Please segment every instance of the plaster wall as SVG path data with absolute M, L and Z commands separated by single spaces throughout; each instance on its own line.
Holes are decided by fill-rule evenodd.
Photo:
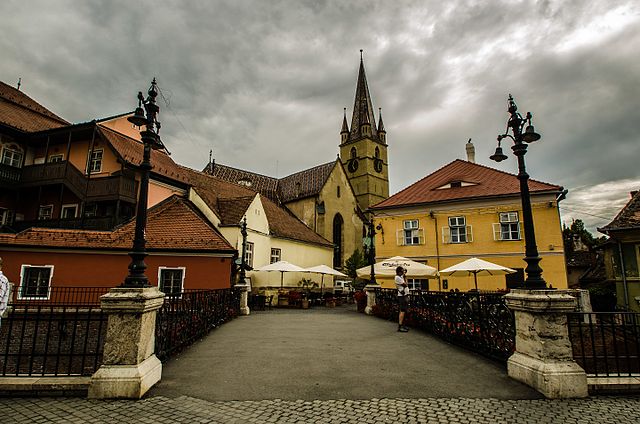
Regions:
M 375 224 L 382 224 L 384 235 L 379 230 L 376 239 L 376 256 L 378 260 L 394 256 L 403 256 L 425 263 L 438 269 L 443 269 L 472 257 L 478 257 L 511 268 L 525 268 L 526 264 L 523 260 L 525 248 L 523 225 L 521 225 L 521 239 L 513 241 L 494 241 L 493 224 L 499 222 L 499 213 L 517 211 L 522 222 L 522 212 L 519 198 L 505 198 L 491 201 L 461 202 L 444 205 L 430 205 L 421 207 L 376 211 Z M 537 243 L 545 280 L 556 288 L 567 288 L 567 279 L 560 220 L 557 205 L 553 196 L 539 196 L 532 199 L 532 204 Z M 448 217 L 465 216 L 467 226 L 471 226 L 472 241 L 467 243 L 447 243 L 448 228 Z M 405 221 L 417 219 L 424 238 L 422 244 L 404 246 L 398 241 Z M 484 290 L 506 289 L 505 276 L 478 277 L 478 288 Z M 448 289 L 468 290 L 474 287 L 473 277 L 441 277 L 448 280 Z M 437 281 L 429 283 L 431 289 L 445 288 Z

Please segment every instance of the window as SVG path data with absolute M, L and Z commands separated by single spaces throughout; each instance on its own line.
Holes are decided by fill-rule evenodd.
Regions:
M 38 266 L 26 265 L 22 265 L 21 270 L 21 280 L 19 292 L 19 299 L 25 299 L 29 298 L 40 299 L 49 299 L 50 287 L 53 271 L 53 265 Z
M 159 290 L 169 296 L 179 296 L 183 291 L 183 287 L 185 272 L 185 267 L 159 267 L 159 275 L 158 279 L 159 283 Z
M 272 248 L 271 250 L 270 263 L 272 263 L 279 262 L 281 259 L 281 249 L 277 248 Z
M 1 159 L 2 164 L 8 165 L 14 167 L 20 167 L 22 162 L 22 158 L 23 156 L 21 152 L 16 150 L 12 150 L 5 147 L 2 152 L 2 161 Z
M 97 215 L 97 204 L 95 203 L 88 203 L 90 204 L 85 204 L 84 211 L 84 216 L 87 217 L 96 217 Z
M 449 217 L 449 222 L 451 242 L 454 243 L 464 243 L 467 241 L 466 232 L 466 221 L 465 217 L 459 216 L 461 217 Z
M 419 220 L 405 220 L 403 223 L 403 229 L 398 231 L 398 245 L 415 245 L 424 244 L 424 232 L 422 228 L 419 228 Z
M 5 225 L 11 225 L 13 221 L 13 211 L 5 208 L 0 208 L 0 226 Z
M 63 156 L 64 155 L 60 154 L 49 155 L 49 163 L 53 163 L 62 162 L 63 160 Z
M 90 152 L 89 157 L 87 169 L 87 173 L 101 173 L 101 168 L 103 155 L 103 151 L 104 150 L 101 149 Z
M 355 147 L 352 147 L 350 150 L 350 158 L 352 159 L 356 159 L 357 157 L 357 151 Z
M 340 186 L 335 187 L 337 188 L 337 197 L 339 198 L 341 197 Z
M 250 242 L 246 242 L 245 260 L 245 264 L 251 267 L 253 267 L 254 246 L 254 243 Z
M 379 159 L 380 155 L 380 151 L 378 147 L 377 148 L 376 146 L 374 155 L 376 159 Z
M 520 240 L 520 224 L 518 220 L 518 212 L 506 212 L 502 213 L 499 213 L 499 223 L 494 224 L 494 240 Z
M 52 219 L 53 213 L 53 205 L 42 205 L 39 207 L 38 216 L 38 220 L 48 220 Z
M 442 229 L 443 237 L 443 243 L 465 243 L 472 242 L 472 235 L 471 226 L 466 226 L 466 218 L 463 216 L 458 216 L 456 217 L 449 217 L 448 219 L 449 227 L 445 227 Z
M 70 204 L 68 205 L 63 205 L 61 209 L 61 218 L 64 219 L 76 218 L 77 214 L 78 206 L 77 204 Z
M 428 280 L 424 279 L 413 279 L 409 278 L 408 280 L 407 278 L 407 285 L 410 290 L 419 290 L 428 291 L 429 287 Z

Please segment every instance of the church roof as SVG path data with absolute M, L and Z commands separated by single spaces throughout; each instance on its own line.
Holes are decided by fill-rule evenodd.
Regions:
M 371 124 L 371 138 L 378 141 L 378 134 L 375 123 L 376 122 L 373 110 L 373 106 L 368 86 L 362 56 L 361 58 L 355 97 L 349 141 L 354 141 L 364 137 L 360 129 L 362 124 Z
M 29 97 L 25 93 L 6 84 L 0 81 L 0 124 L 8 126 L 24 132 L 35 132 L 69 125 L 69 123 Z
M 293 174 L 279 180 L 279 186 L 280 200 L 284 203 L 297 199 L 314 196 L 320 193 L 336 164 L 336 160 L 320 165 Z
M 519 196 L 519 179 L 515 175 L 482 165 L 462 160 L 455 160 L 385 200 L 375 205 L 371 209 L 381 209 L 451 201 L 468 200 L 476 198 L 511 196 Z M 529 188 L 531 193 L 558 192 L 562 190 L 560 186 L 529 179 Z
M 203 171 L 217 178 L 237 184 L 243 185 L 269 198 L 274 201 L 278 202 L 278 179 L 228 166 L 216 163 L 208 164 Z
M 609 231 L 632 229 L 640 229 L 640 191 L 631 192 L 631 198 L 627 204 L 623 208 L 611 222 L 602 228 L 598 228 L 598 231 L 605 233 Z

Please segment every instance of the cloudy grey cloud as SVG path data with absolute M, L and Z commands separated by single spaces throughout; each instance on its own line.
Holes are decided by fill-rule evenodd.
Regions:
M 389 143 L 391 191 L 395 192 L 452 160 L 464 157 L 464 143 L 471 137 L 476 145 L 478 162 L 515 173 L 515 158 L 498 165 L 487 160 L 506 124 L 506 96 L 512 92 L 522 111 L 533 111 L 534 123 L 544 139 L 530 147 L 527 162 L 531 177 L 570 188 L 567 204 L 578 213 L 614 215 L 615 211 L 597 208 L 591 197 L 581 195 L 594 187 L 604 187 L 623 204 L 632 185 L 640 186 L 636 99 L 640 97 L 640 63 L 635 59 L 640 41 L 640 11 L 636 1 L 397 1 L 217 1 L 213 2 L 147 1 L 8 1 L 0 3 L 0 22 L 2 26 L 0 79 L 11 84 L 22 76 L 24 91 L 70 121 L 81 122 L 133 109 L 136 94 L 156 76 L 168 104 L 162 104 L 163 138 L 178 162 L 198 169 L 204 166 L 211 148 L 218 162 L 271 175 L 284 175 L 336 158 L 343 107 L 352 110 L 360 49 L 365 49 L 365 65 L 375 108 L 382 106 Z

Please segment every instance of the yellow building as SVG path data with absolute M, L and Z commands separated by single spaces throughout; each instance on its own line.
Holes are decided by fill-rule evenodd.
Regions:
M 476 257 L 517 270 L 517 274 L 478 278 L 478 289 L 483 290 L 505 289 L 518 286 L 523 281 L 526 264 L 523 260 L 525 248 L 518 178 L 514 175 L 468 161 L 456 160 L 373 207 L 375 225 L 378 229 L 376 240 L 376 255 L 378 260 L 393 256 L 403 256 L 442 269 L 472 257 Z M 538 247 L 545 280 L 555 288 L 567 288 L 567 281 L 558 203 L 563 187 L 531 180 L 529 184 Z M 474 288 L 473 277 L 443 277 L 439 279 L 412 283 L 428 290 L 468 290 Z M 383 280 L 383 286 L 392 284 Z

